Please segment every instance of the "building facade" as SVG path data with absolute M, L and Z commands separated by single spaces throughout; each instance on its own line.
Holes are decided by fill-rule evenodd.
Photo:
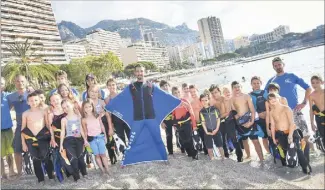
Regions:
M 245 47 L 250 45 L 250 41 L 248 36 L 239 36 L 237 37 L 233 40 L 234 44 L 234 46 L 235 50 L 241 48 L 241 47 Z
M 221 54 L 225 53 L 225 44 L 220 19 L 215 17 L 209 17 L 207 18 L 203 18 L 199 20 L 198 21 L 198 25 L 199 29 L 200 37 L 202 41 L 205 46 L 209 46 L 211 44 L 213 48 L 214 54 L 216 57 Z
M 86 51 L 87 55 L 98 56 L 99 56 L 104 53 L 103 49 L 101 45 L 100 41 L 92 39 L 86 38 L 78 40 L 77 41 L 71 42 L 69 43 L 72 43 L 84 46 L 84 47 Z
M 71 59 L 75 59 L 82 58 L 88 55 L 87 54 L 87 53 L 84 45 L 78 44 L 65 44 L 63 45 L 65 52 L 66 56 L 68 61 L 71 61 Z
M 269 42 L 276 41 L 281 39 L 283 35 L 290 33 L 290 29 L 289 26 L 281 25 L 280 25 L 272 31 L 264 34 L 258 35 L 254 35 L 254 38 L 251 38 L 252 42 L 254 43 Z
M 128 64 L 135 63 L 141 61 L 145 61 L 154 63 L 158 68 L 170 67 L 169 66 L 169 58 L 167 50 L 165 47 L 155 47 L 153 46 L 149 43 L 137 43 L 125 48 L 121 48 L 121 54 L 122 60 L 124 67 L 128 65 Z
M 183 63 L 182 62 L 181 48 L 178 46 L 173 46 L 171 47 L 167 47 L 167 50 L 169 58 L 170 63 L 177 64 Z
M 35 50 L 35 56 L 42 57 L 43 62 L 54 64 L 66 64 L 67 62 L 62 42 L 59 33 L 55 18 L 52 10 L 50 0 L 1 0 L 1 62 L 4 64 L 15 58 L 8 49 L 8 44 L 23 43 L 28 39 L 28 43 L 33 43 L 31 50 Z
M 87 34 L 86 38 L 90 40 L 95 40 L 100 42 L 102 49 L 102 50 L 104 54 L 110 51 L 110 52 L 114 53 L 121 61 L 120 45 L 121 47 L 122 41 L 120 35 L 116 32 L 104 31 L 106 30 L 101 29 L 97 29 Z

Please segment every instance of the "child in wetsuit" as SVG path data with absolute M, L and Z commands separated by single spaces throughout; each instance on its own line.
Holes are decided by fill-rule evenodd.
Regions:
M 35 174 L 38 179 L 38 182 L 44 183 L 44 175 L 42 167 L 42 162 L 44 163 L 46 171 L 50 180 L 54 180 L 53 169 L 53 164 L 49 157 L 50 153 L 50 143 L 51 135 L 50 130 L 46 127 L 45 120 L 45 111 L 40 108 L 40 99 L 37 93 L 33 92 L 33 93 L 29 94 L 27 98 L 28 103 L 31 108 L 23 113 L 22 118 L 22 131 L 21 135 L 22 141 L 22 147 L 24 152 L 30 152 L 33 160 L 34 170 Z
M 85 144 L 89 143 L 93 153 L 95 156 L 96 162 L 103 174 L 109 174 L 108 165 L 108 159 L 106 155 L 106 148 L 105 146 L 107 142 L 107 137 L 104 126 L 100 117 L 95 111 L 95 107 L 92 101 L 88 99 L 88 100 L 84 101 L 82 105 L 82 112 L 83 116 L 82 121 L 82 125 L 85 132 L 85 136 L 87 136 L 87 139 L 88 143 L 86 142 Z
M 189 102 L 185 99 L 181 98 L 182 103 L 172 112 L 175 125 L 177 132 L 178 130 L 180 144 L 185 150 L 189 157 L 191 157 L 194 159 L 198 159 L 197 152 L 194 148 L 192 137 L 192 134 L 193 130 L 196 130 L 196 122 L 194 114 L 191 106 Z M 179 89 L 177 87 L 173 87 L 172 89 L 172 93 L 175 97 L 180 98 L 181 96 Z
M 323 144 L 325 145 L 325 114 L 324 89 L 322 88 L 322 84 L 324 84 L 323 79 L 319 76 L 315 75 L 311 77 L 311 83 L 314 90 L 311 94 L 309 98 L 310 112 L 310 118 L 312 130 L 316 132 L 316 130 L 318 131 L 323 140 Z M 315 126 L 314 120 L 315 118 L 316 124 Z
M 62 153 L 66 152 L 66 155 L 71 166 L 73 171 L 72 174 L 75 181 L 77 181 L 80 179 L 79 170 L 83 176 L 87 178 L 86 164 L 84 158 L 84 146 L 89 146 L 85 135 L 83 130 L 81 126 L 81 117 L 77 111 L 74 107 L 75 104 L 67 100 L 63 100 L 61 104 L 62 108 L 67 114 L 61 121 L 60 149 L 61 154 Z
M 200 94 L 200 100 L 203 106 L 203 107 L 200 112 L 200 120 L 202 124 L 205 134 L 204 139 L 205 143 L 210 159 L 212 160 L 214 159 L 213 152 L 218 150 L 214 150 L 214 145 L 218 148 L 221 155 L 222 161 L 224 158 L 223 141 L 221 133 L 219 130 L 220 126 L 220 121 L 219 110 L 214 106 L 210 106 L 208 97 L 206 94 L 202 94 L 201 96 Z

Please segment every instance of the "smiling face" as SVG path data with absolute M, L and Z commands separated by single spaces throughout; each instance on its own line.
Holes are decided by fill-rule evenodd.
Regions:
M 282 61 L 275 61 L 277 62 L 273 62 L 273 67 L 275 71 L 279 74 L 284 72 L 284 65 Z
M 279 103 L 279 99 L 275 97 L 270 97 L 268 100 L 268 102 L 271 103 L 269 104 L 273 106 Z
M 216 88 L 212 90 L 211 94 L 213 98 L 214 99 L 218 99 L 221 95 L 220 91 Z
M 233 93 L 236 94 L 240 94 L 241 92 L 241 85 L 239 84 L 237 84 L 233 86 L 232 89 Z
M 23 76 L 18 76 L 17 78 L 16 76 L 15 85 L 15 86 L 17 90 L 21 90 L 26 89 L 27 85 L 27 81 L 25 77 Z
M 177 89 L 178 90 L 174 90 L 172 91 L 172 95 L 173 95 L 178 98 L 181 98 L 181 94 L 179 90 Z
M 94 113 L 94 109 L 93 104 L 92 104 L 88 102 L 86 103 L 85 103 L 83 107 L 83 112 L 84 110 L 85 115 L 92 115 L 90 114 Z
M 93 86 L 88 89 L 88 94 L 91 99 L 95 99 L 99 98 L 99 90 L 97 86 Z
M 196 88 L 193 88 L 189 89 L 189 92 L 192 98 L 194 99 L 198 98 L 198 92 Z
M 260 90 L 261 88 L 261 81 L 257 79 L 253 80 L 252 79 L 251 85 L 253 90 L 255 91 L 256 90 Z
M 63 98 L 68 98 L 69 96 L 70 91 L 69 90 L 67 87 L 68 86 L 61 86 L 60 90 L 59 88 L 59 93 L 62 97 Z
M 50 99 L 50 102 L 53 107 L 58 108 L 62 105 L 61 104 L 62 99 L 60 95 L 58 94 L 54 94 L 56 95 L 52 95 Z
M 322 84 L 324 83 L 322 81 L 317 79 L 313 79 L 312 81 L 311 79 L 311 84 L 313 89 L 320 89 Z
M 229 89 L 230 88 L 224 87 L 223 90 L 223 96 L 228 99 L 232 98 L 231 97 L 231 93 Z
M 74 107 L 73 104 L 69 101 L 64 101 L 61 106 L 62 106 L 63 111 L 66 113 L 73 112 L 74 110 L 73 111 Z
M 141 66 L 135 68 L 135 73 L 134 71 L 135 77 L 136 77 L 138 81 L 143 81 L 145 73 L 145 68 Z
M 34 108 L 39 107 L 40 103 L 40 99 L 38 95 L 34 95 L 36 96 L 32 96 L 28 98 L 28 105 L 32 108 Z
M 162 86 L 161 85 L 161 89 L 165 91 L 165 92 L 169 92 L 169 86 L 170 85 L 166 84 Z
M 40 102 L 41 104 L 45 104 L 46 98 L 44 94 L 39 94 Z

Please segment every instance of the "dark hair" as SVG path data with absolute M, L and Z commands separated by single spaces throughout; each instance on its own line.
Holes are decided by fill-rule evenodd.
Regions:
M 279 98 L 279 95 L 275 93 L 269 93 L 267 97 L 268 101 L 269 100 L 272 98 Z
M 251 84 L 253 80 L 259 80 L 262 84 L 262 82 L 261 78 L 257 76 L 253 76 L 251 79 Z
M 184 88 L 188 87 L 188 84 L 187 83 L 183 83 L 182 86 L 182 88 Z
M 197 89 L 196 86 L 197 85 L 191 84 L 193 85 L 189 85 L 189 89 Z
M 90 104 L 92 107 L 92 114 L 95 115 L 93 116 L 97 118 L 98 116 L 98 115 L 95 111 L 95 107 L 92 100 L 88 98 L 82 103 L 82 113 L 81 114 L 84 119 L 86 116 L 84 108 L 86 104 Z
M 203 98 L 207 97 L 209 100 L 209 98 L 208 94 L 201 94 L 199 98 L 200 102 Z
M 33 92 L 29 94 L 28 93 L 27 100 L 32 97 L 38 96 L 39 94 L 38 95 L 35 91 Z
M 175 91 L 179 90 L 178 87 L 174 86 L 173 88 L 172 86 L 172 93 Z
M 220 91 L 220 89 L 218 85 L 212 84 L 209 89 L 210 93 L 213 91 L 215 90 L 213 89 L 217 89 L 219 93 Z
M 62 70 L 58 70 L 55 74 L 56 79 L 58 76 L 65 76 L 67 79 L 67 73 L 66 72 Z
M 323 82 L 323 80 L 321 76 L 319 75 L 314 75 L 311 77 L 311 81 L 314 80 L 318 80 L 322 82 Z
M 267 89 L 268 93 L 271 89 L 274 89 L 280 91 L 280 86 L 276 83 L 270 83 Z
M 233 81 L 231 84 L 232 89 L 235 85 L 240 85 L 238 81 Z
M 272 61 L 272 65 L 274 62 L 282 62 L 284 60 L 279 57 L 275 57 Z
M 91 74 L 87 74 L 85 78 L 86 90 L 88 92 L 89 86 L 87 83 L 88 78 L 90 78 L 94 79 L 94 84 L 97 84 L 97 81 L 95 76 Z M 88 97 L 88 93 L 87 94 Z
M 39 89 L 37 90 L 34 91 L 34 92 L 39 95 L 43 94 L 44 95 L 45 95 L 44 91 Z
M 141 68 L 145 69 L 145 66 L 143 64 L 139 63 L 137 63 L 134 68 L 136 71 L 137 68 Z
M 160 87 L 162 87 L 167 84 L 168 86 L 168 82 L 165 80 L 161 80 L 159 84 Z
M 117 83 L 115 79 L 113 78 L 109 78 L 106 83 L 106 87 L 108 84 L 108 83 L 115 82 L 113 83 Z

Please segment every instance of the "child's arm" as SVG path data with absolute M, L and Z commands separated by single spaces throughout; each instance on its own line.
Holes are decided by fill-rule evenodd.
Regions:
M 108 123 L 108 133 L 107 131 L 108 135 L 109 136 L 113 136 L 114 132 L 114 127 L 112 122 L 111 113 L 107 112 L 105 112 L 105 115 L 107 119 Z
M 88 133 L 86 119 L 84 118 L 81 119 L 82 128 L 84 132 L 84 135 L 87 136 L 88 136 Z
M 288 106 L 288 103 L 286 98 L 285 97 L 281 97 L 281 103 L 284 105 Z
M 103 123 L 101 119 L 102 118 L 97 118 L 100 120 L 100 124 L 102 132 L 104 133 L 105 139 L 105 143 L 107 143 L 107 138 L 108 140 L 105 128 Z
M 293 113 L 289 107 L 287 107 L 285 112 L 286 112 L 287 117 L 289 122 L 289 132 L 288 139 L 289 143 L 291 143 L 293 139 L 293 133 L 296 128 L 295 124 L 294 123 Z
M 27 111 L 23 113 L 22 118 L 22 123 L 21 130 L 22 132 L 24 128 L 25 128 L 27 124 L 27 117 L 28 111 Z M 28 151 L 28 149 L 25 139 L 23 135 L 23 133 L 21 133 L 22 147 L 23 151 L 26 152 Z
M 272 113 L 274 112 L 271 111 L 269 116 L 270 120 L 271 128 L 271 134 L 274 144 L 276 144 L 275 133 L 275 123 Z
M 195 130 L 197 126 L 196 125 L 196 121 L 194 113 L 192 107 L 189 102 L 185 100 L 184 103 L 186 106 L 188 111 L 189 111 L 192 124 L 192 130 Z
M 87 136 L 85 136 L 84 127 L 81 127 L 80 131 L 81 135 L 84 140 L 84 144 L 85 146 L 89 146 L 89 144 L 87 140 Z M 87 133 L 87 132 L 86 131 L 86 133 Z
M 60 153 L 63 149 L 63 142 L 65 137 L 66 129 L 66 120 L 67 122 L 66 118 L 63 118 L 61 121 L 61 126 L 60 141 Z
M 314 103 L 312 93 L 309 97 L 309 103 L 310 111 L 309 109 L 310 114 L 310 118 L 311 126 L 313 131 L 316 131 L 316 127 L 314 121 L 314 113 L 312 109 L 312 107 Z
M 273 135 L 270 133 L 270 106 L 268 102 L 268 101 L 265 102 L 266 114 L 266 118 L 265 116 L 266 124 L 266 128 L 268 135 L 269 136 Z
M 52 147 L 54 147 L 58 146 L 55 141 L 54 131 L 52 127 L 51 126 L 53 125 L 51 125 L 53 121 L 53 115 L 51 112 L 48 116 L 48 120 L 49 128 L 51 136 L 51 142 L 50 142 Z
M 208 134 L 210 133 L 208 132 L 207 129 L 204 117 L 202 113 L 201 112 L 200 110 L 200 121 L 202 125 L 203 129 L 207 135 Z
M 253 104 L 252 99 L 249 95 L 246 96 L 248 103 L 247 101 L 249 109 L 251 113 L 251 117 L 250 121 L 242 125 L 247 128 L 248 128 L 254 124 L 255 118 L 255 109 Z
M 219 131 L 220 125 L 220 118 L 217 118 L 217 124 L 216 128 L 213 132 L 213 136 L 214 135 Z

